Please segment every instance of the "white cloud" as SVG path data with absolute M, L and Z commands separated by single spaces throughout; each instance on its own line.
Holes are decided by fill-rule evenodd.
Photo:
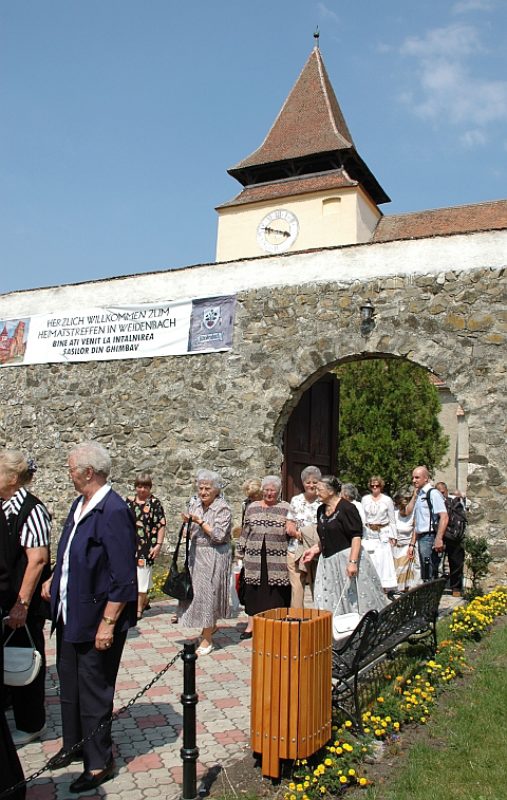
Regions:
M 460 140 L 463 146 L 467 149 L 473 149 L 479 146 L 483 146 L 487 144 L 488 138 L 484 131 L 475 129 L 476 130 L 469 130 L 465 132 L 461 135 Z
M 475 11 L 488 11 L 492 9 L 495 4 L 493 0 L 459 0 L 452 7 L 451 11 L 456 14 L 467 13 Z
M 319 2 L 317 5 L 319 13 L 323 18 L 327 19 L 331 19 L 335 22 L 340 23 L 340 18 L 338 14 L 329 8 L 323 3 Z
M 463 144 L 468 147 L 484 143 L 478 131 L 490 124 L 507 118 L 507 81 L 476 77 L 472 74 L 470 62 L 472 56 L 484 50 L 477 30 L 469 25 L 457 24 L 429 31 L 422 37 L 409 37 L 401 44 L 400 53 L 404 56 L 414 59 L 416 63 L 417 84 L 403 94 L 404 101 L 416 115 L 435 123 L 450 122 L 457 126 L 466 126 L 462 136 Z

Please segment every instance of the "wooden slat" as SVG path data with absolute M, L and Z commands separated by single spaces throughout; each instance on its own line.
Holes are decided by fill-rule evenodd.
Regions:
M 271 703 L 269 712 L 270 714 L 270 736 L 269 743 L 271 771 L 272 777 L 279 777 L 280 747 L 280 670 L 281 634 L 282 628 L 287 624 L 282 619 L 273 623 L 272 632 L 271 671 Z M 276 764 L 279 767 L 275 775 Z
M 265 619 L 265 626 L 264 654 L 263 667 L 263 724 L 262 749 L 262 768 L 263 774 L 273 777 L 278 777 L 277 770 L 279 771 L 279 764 L 272 764 L 271 759 L 270 741 L 271 733 L 271 706 L 273 701 L 272 692 L 272 649 L 274 625 L 278 621 L 271 619 Z
M 299 701 L 300 673 L 300 636 L 299 632 L 300 624 L 291 622 L 289 635 L 290 647 L 289 651 L 290 677 L 289 712 L 289 758 L 293 759 L 297 758 Z
M 300 675 L 299 698 L 299 718 L 298 731 L 297 754 L 298 759 L 306 756 L 301 753 L 305 753 L 307 749 L 309 720 L 308 717 L 310 712 L 309 705 L 309 693 L 310 689 L 309 682 L 310 678 L 309 663 L 309 652 L 311 637 L 311 630 L 310 623 L 303 623 L 300 627 Z
M 258 753 L 262 753 L 263 740 L 262 740 L 264 724 L 263 717 L 263 669 L 264 657 L 265 619 L 259 616 L 255 616 L 253 622 L 252 657 L 251 713 L 251 743 L 252 751 Z
M 290 640 L 290 630 L 293 623 L 288 622 L 284 622 L 281 626 L 281 646 L 280 671 L 280 758 L 289 759 L 289 742 L 290 738 L 289 715 L 291 684 Z

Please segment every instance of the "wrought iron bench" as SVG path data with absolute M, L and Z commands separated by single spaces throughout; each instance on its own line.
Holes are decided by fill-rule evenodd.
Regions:
M 334 645 L 332 654 L 333 698 L 336 705 L 350 713 L 357 727 L 362 730 L 359 684 L 360 677 L 384 656 L 392 653 L 402 643 L 414 640 L 425 643 L 433 654 L 437 646 L 436 625 L 440 600 L 446 583 L 445 577 L 421 585 L 397 598 L 381 611 L 370 611 L 365 614 L 354 631 L 342 642 Z M 343 704 L 353 700 L 353 713 Z

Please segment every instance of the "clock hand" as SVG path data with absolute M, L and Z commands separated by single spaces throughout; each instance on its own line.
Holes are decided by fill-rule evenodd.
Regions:
M 266 233 L 278 234 L 286 238 L 290 237 L 290 232 L 284 230 L 276 229 L 270 227 L 266 227 L 265 230 Z

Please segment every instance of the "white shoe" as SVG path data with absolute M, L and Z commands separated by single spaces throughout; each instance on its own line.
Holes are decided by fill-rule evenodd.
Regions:
M 209 654 L 210 654 L 213 649 L 213 644 L 208 645 L 210 646 L 204 647 L 202 645 L 197 648 L 196 653 L 197 656 L 205 656 Z
M 29 732 L 21 731 L 16 729 L 11 733 L 13 742 L 16 747 L 20 747 L 25 745 L 41 737 L 46 731 L 46 725 L 38 731 L 33 732 Z

